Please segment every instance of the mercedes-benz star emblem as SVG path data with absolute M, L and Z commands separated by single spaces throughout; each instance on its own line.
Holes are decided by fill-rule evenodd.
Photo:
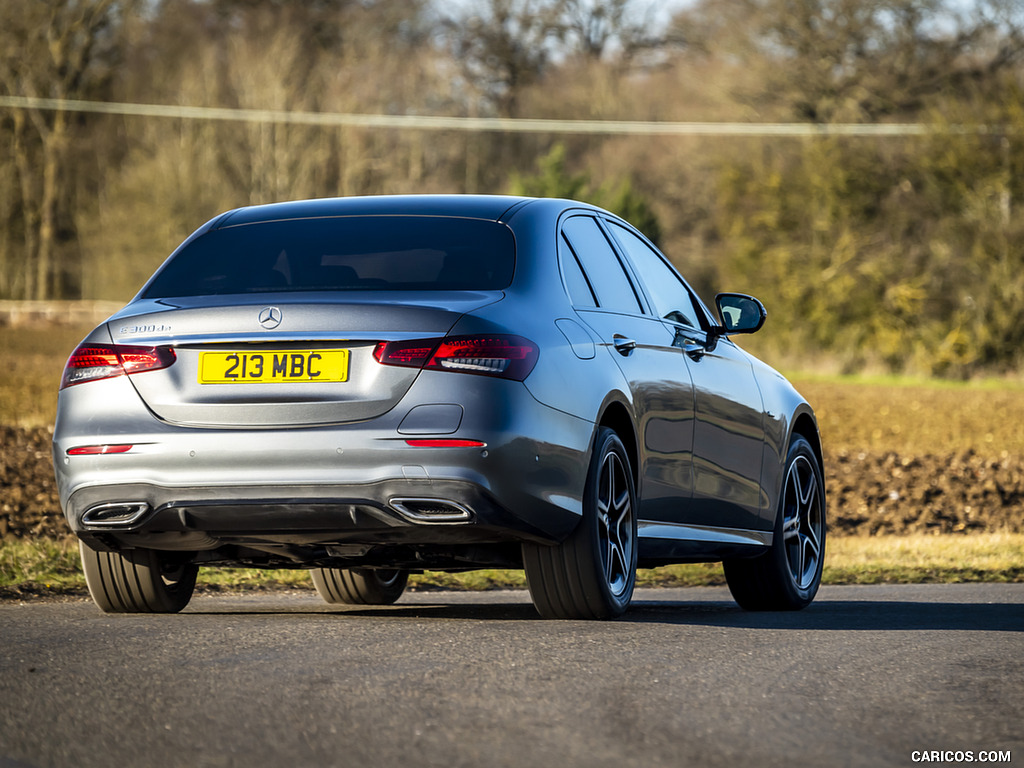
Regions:
M 266 329 L 272 329 L 277 327 L 280 323 L 282 319 L 282 313 L 280 309 L 276 307 L 266 307 L 260 311 L 258 318 L 260 325 Z

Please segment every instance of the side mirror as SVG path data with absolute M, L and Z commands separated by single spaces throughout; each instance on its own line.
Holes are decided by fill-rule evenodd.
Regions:
M 749 295 L 732 293 L 721 293 L 716 296 L 716 304 L 722 325 L 711 331 L 716 336 L 726 336 L 734 334 L 753 333 L 759 330 L 763 326 L 767 316 L 767 311 L 759 300 Z

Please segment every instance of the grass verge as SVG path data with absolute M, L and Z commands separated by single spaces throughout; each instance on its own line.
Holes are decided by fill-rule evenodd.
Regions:
M 1024 582 L 1024 534 L 1002 533 L 987 533 L 974 535 L 942 535 L 837 537 L 829 540 L 823 580 L 830 584 L 1001 582 Z
M 983 534 L 858 537 L 834 537 L 829 542 L 823 584 L 929 583 L 980 582 L 1024 582 L 1024 534 L 988 533 Z M 0 542 L 0 598 L 85 594 L 85 583 L 79 564 L 77 546 L 73 539 Z M 202 588 L 220 591 L 313 588 L 306 571 L 203 568 L 198 579 Z M 522 570 L 483 570 L 457 574 L 428 572 L 410 577 L 410 588 L 422 590 L 461 590 L 520 589 L 526 586 Z M 637 586 L 648 587 L 708 586 L 725 584 L 721 564 L 691 564 L 640 570 Z

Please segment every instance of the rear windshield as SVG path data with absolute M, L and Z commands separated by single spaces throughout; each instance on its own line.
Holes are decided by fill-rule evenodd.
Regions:
M 153 279 L 141 296 L 149 299 L 190 296 L 278 292 L 369 290 L 416 291 L 505 289 L 511 283 L 514 267 L 514 239 L 508 227 L 491 221 L 438 217 L 379 216 L 323 218 L 254 223 L 212 230 L 195 239 L 176 254 Z

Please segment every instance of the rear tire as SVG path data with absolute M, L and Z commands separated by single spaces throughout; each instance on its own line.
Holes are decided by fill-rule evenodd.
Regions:
M 737 603 L 746 610 L 757 611 L 801 610 L 811 603 L 820 586 L 825 549 L 826 528 L 824 479 L 818 458 L 806 438 L 796 434 L 791 442 L 785 467 L 784 482 L 774 529 L 772 545 L 768 552 L 755 558 L 726 560 L 723 564 L 729 589 Z
M 87 585 L 92 598 L 100 609 L 109 613 L 177 613 L 189 603 L 194 591 L 198 569 L 197 565 L 185 563 L 176 554 L 144 549 L 127 550 L 123 552 L 94 551 L 80 541 L 80 554 Z
M 565 619 L 605 619 L 619 617 L 628 608 L 635 587 L 637 554 L 636 498 L 629 458 L 621 440 L 612 429 L 600 428 L 591 459 L 584 493 L 582 518 L 574 532 L 561 544 L 553 546 L 525 543 L 522 548 L 527 582 L 535 606 L 542 617 Z
M 326 602 L 334 604 L 367 605 L 391 605 L 400 598 L 406 587 L 409 573 L 400 570 L 384 569 L 353 569 L 319 568 L 311 571 L 314 586 L 319 594 Z

